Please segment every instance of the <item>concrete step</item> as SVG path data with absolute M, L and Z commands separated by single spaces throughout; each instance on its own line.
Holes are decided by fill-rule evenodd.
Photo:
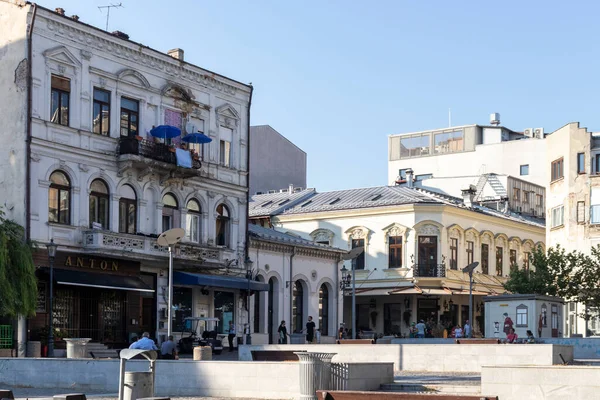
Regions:
M 380 386 L 380 390 L 386 392 L 406 392 L 415 393 L 448 394 L 476 395 L 480 394 L 481 389 L 479 385 L 465 385 L 443 384 L 406 383 L 396 383 L 384 384 Z

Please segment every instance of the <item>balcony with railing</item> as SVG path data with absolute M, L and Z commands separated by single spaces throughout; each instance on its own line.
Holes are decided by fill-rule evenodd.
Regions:
M 121 256 L 134 253 L 134 257 L 139 257 L 140 255 L 166 257 L 168 256 L 168 248 L 158 245 L 155 237 L 143 235 L 136 235 L 100 230 L 87 230 L 83 232 L 83 247 L 88 251 L 118 252 Z M 176 246 L 173 254 L 175 259 L 179 259 L 183 261 L 200 262 L 205 262 L 215 264 L 219 264 L 227 259 L 236 257 L 231 249 L 218 248 L 196 243 L 182 242 Z
M 138 137 L 130 137 L 122 136 L 119 140 L 117 153 L 120 164 L 120 170 L 127 168 L 133 168 L 146 169 L 153 166 L 155 170 L 174 171 L 182 172 L 182 177 L 189 176 L 196 176 L 198 171 L 201 167 L 201 163 L 197 155 L 190 151 L 191 155 L 191 168 L 181 166 L 181 162 L 178 164 L 176 149 L 173 147 L 163 143 L 158 143 Z
M 442 278 L 446 276 L 446 268 L 445 264 L 425 263 L 419 263 L 413 265 L 413 277 L 423 277 Z

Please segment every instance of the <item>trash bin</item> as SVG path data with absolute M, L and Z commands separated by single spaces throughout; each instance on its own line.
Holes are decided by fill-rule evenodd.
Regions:
M 290 336 L 290 344 L 304 344 L 306 343 L 306 339 L 304 334 L 300 333 L 292 333 Z
M 212 360 L 212 347 L 210 346 L 197 346 L 193 348 L 193 359 L 196 360 Z
M 140 398 L 150 397 L 154 396 L 153 377 L 153 372 L 125 372 L 124 385 L 123 400 L 136 400 Z
M 317 390 L 328 390 L 330 385 L 331 371 L 331 359 L 338 353 L 320 353 L 298 352 L 294 352 L 298 357 L 300 362 L 299 369 L 300 395 L 299 399 L 304 400 L 318 400 L 316 393 Z
M 78 359 L 87 358 L 87 344 L 92 338 L 64 338 L 63 340 L 67 342 L 67 359 Z
M 29 357 L 40 358 L 41 356 L 41 342 L 39 341 L 28 341 L 26 347 L 26 356 Z

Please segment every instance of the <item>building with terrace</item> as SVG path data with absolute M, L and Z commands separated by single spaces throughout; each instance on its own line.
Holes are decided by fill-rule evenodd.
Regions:
M 248 181 L 248 132 L 252 87 L 186 62 L 181 48 L 163 53 L 131 40 L 123 32 L 107 32 L 81 22 L 77 16 L 67 16 L 63 9 L 50 10 L 31 3 L 4 0 L 0 2 L 0 14 L 6 18 L 0 29 L 0 85 L 3 94 L 0 104 L 4 114 L 1 133 L 5 145 L 0 149 L 2 205 L 8 217 L 25 226 L 28 238 L 41 244 L 34 256 L 39 275 L 39 294 L 37 316 L 19 322 L 19 343 L 38 339 L 52 312 L 55 327 L 71 337 L 87 337 L 115 348 L 127 345 L 131 337 L 146 330 L 159 341 L 167 332 L 168 250 L 156 244 L 157 234 L 179 226 L 186 232 L 174 255 L 175 270 L 196 275 L 193 280 L 175 276 L 173 331 L 178 335 L 185 329 L 186 316 L 218 316 L 222 334 L 230 321 L 235 321 L 239 334 L 248 319 L 247 301 L 248 287 L 246 228 Z M 54 308 L 49 310 L 49 259 L 44 244 L 52 240 L 59 246 L 55 260 Z M 162 124 L 182 132 L 173 138 L 155 138 L 149 131 Z M 185 144 L 183 135 L 203 132 L 210 144 Z M 267 285 L 255 284 L 253 290 L 266 290 Z

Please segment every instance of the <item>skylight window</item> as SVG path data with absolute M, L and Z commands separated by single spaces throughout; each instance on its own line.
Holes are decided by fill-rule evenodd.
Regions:
M 371 201 L 374 201 L 378 200 L 382 198 L 382 195 L 381 194 L 377 194 L 379 195 L 375 195 L 372 199 L 371 197 Z
M 289 201 L 290 203 L 290 199 L 286 199 L 284 200 L 278 204 L 280 205 L 278 206 L 281 206 L 288 203 Z
M 329 203 L 329 205 L 333 205 L 339 202 L 341 200 L 339 197 L 335 199 Z
M 274 202 L 272 201 L 267 201 L 266 203 L 262 204 L 261 208 L 262 207 L 266 207 L 272 204 Z
M 301 205 L 301 207 L 305 207 L 311 204 L 312 202 L 312 200 L 310 200 L 305 203 Z

